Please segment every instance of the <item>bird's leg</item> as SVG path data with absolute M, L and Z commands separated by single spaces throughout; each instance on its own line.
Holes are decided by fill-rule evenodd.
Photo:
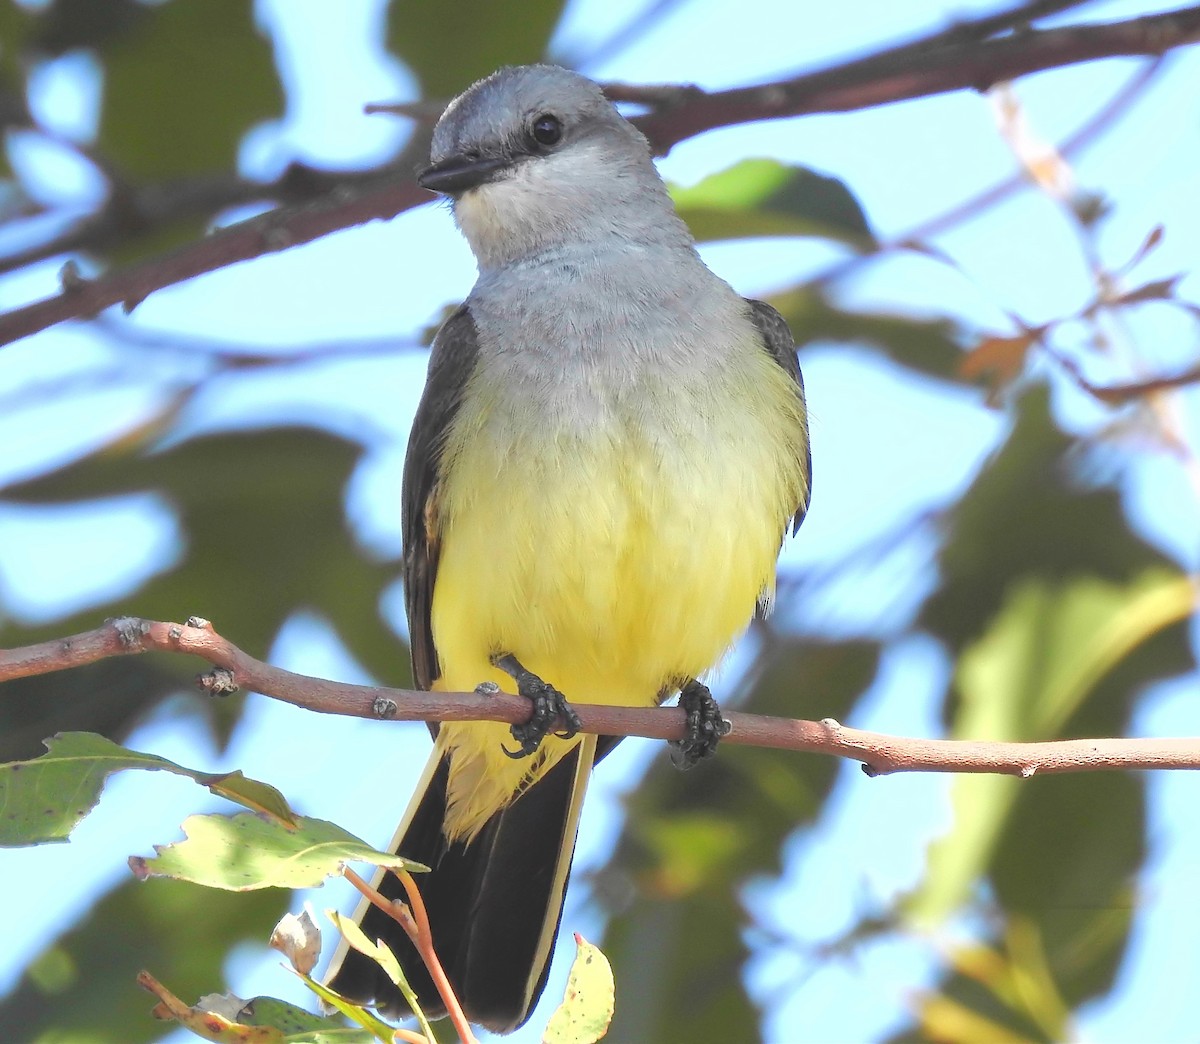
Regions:
M 526 757 L 535 753 L 558 719 L 562 719 L 564 731 L 554 734 L 564 739 L 573 738 L 582 726 L 582 722 L 563 694 L 554 687 L 526 669 L 511 653 L 492 656 L 491 662 L 513 678 L 517 685 L 518 693 L 531 701 L 533 714 L 525 724 L 511 726 L 512 735 L 520 746 L 518 750 L 510 750 L 506 747 L 501 748 L 508 756 L 516 759 Z
M 669 742 L 673 765 L 682 770 L 688 770 L 701 760 L 712 756 L 716 751 L 720 739 L 731 731 L 731 724 L 723 719 L 719 706 L 708 688 L 697 680 L 691 679 L 681 688 L 679 705 L 687 714 L 686 733 L 682 740 Z

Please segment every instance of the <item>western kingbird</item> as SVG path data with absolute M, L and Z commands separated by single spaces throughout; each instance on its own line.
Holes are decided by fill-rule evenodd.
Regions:
M 489 722 L 447 723 L 436 729 L 435 749 L 391 849 L 433 868 L 419 880 L 437 951 L 469 1019 L 500 1033 L 526 1021 L 546 982 L 589 771 L 616 740 L 571 734 L 572 713 L 561 694 L 579 703 L 652 706 L 680 691 L 692 730 L 674 753 L 685 763 L 709 752 L 723 724 L 709 693 L 698 681 L 772 598 L 776 559 L 788 527 L 797 528 L 808 505 L 811 469 L 803 385 L 788 325 L 769 304 L 743 299 L 704 265 L 653 164 L 647 142 L 590 80 L 562 68 L 539 65 L 501 69 L 452 101 L 435 128 L 422 186 L 445 195 L 478 263 L 478 282 L 437 334 L 407 453 L 403 495 L 404 577 L 415 683 L 425 689 L 468 692 L 486 680 L 534 698 L 534 719 L 524 728 Z M 403 997 L 374 962 L 343 946 L 327 979 L 334 989 L 394 1017 L 409 1013 Z M 390 945 L 429 1016 L 445 1011 L 424 968 L 401 928 L 373 907 L 359 908 L 365 933 Z M 387 876 L 381 890 L 402 898 L 398 882 Z M 567 731 L 546 736 L 560 713 Z

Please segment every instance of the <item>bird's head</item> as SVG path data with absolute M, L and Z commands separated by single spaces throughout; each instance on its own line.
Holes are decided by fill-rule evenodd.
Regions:
M 483 269 L 497 267 L 559 247 L 606 243 L 614 238 L 690 240 L 655 169 L 645 138 L 617 112 L 596 84 L 582 76 L 557 66 L 535 65 L 503 69 L 478 82 L 450 103 L 434 130 L 430 165 L 418 176 L 419 185 L 452 198 L 456 220 Z

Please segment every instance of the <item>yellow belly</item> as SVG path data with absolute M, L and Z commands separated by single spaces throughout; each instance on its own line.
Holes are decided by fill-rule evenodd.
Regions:
M 469 395 L 447 446 L 451 461 L 441 496 L 442 536 L 431 623 L 442 669 L 437 689 L 466 692 L 487 679 L 515 692 L 511 679 L 489 663 L 490 654 L 506 651 L 574 702 L 650 706 L 685 679 L 699 676 L 716 663 L 748 624 L 759 596 L 773 587 L 775 562 L 789 516 L 807 495 L 807 476 L 802 474 L 804 420 L 788 376 L 759 348 L 690 389 L 645 384 L 607 402 L 602 416 L 584 424 L 521 412 L 484 389 Z M 577 742 L 549 738 L 535 756 L 514 762 L 500 748 L 512 744 L 507 727 L 496 722 L 443 725 L 438 742 L 453 752 L 448 833 L 467 837 Z

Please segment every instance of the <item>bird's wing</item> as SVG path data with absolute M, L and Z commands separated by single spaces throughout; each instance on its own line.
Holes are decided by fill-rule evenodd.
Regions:
M 793 515 L 792 534 L 799 529 L 807 510 L 811 491 L 811 478 L 812 474 L 810 445 L 807 436 L 807 414 L 803 378 L 800 370 L 794 340 L 786 321 L 774 307 L 763 301 L 747 299 L 752 319 L 762 338 L 764 346 L 777 363 L 785 370 L 795 383 L 805 421 L 805 430 L 803 471 L 805 478 L 804 494 Z
M 476 325 L 465 304 L 452 314 L 441 327 L 434 340 L 426 384 L 413 423 L 404 468 L 402 501 L 403 575 L 414 679 L 417 687 L 428 690 L 441 673 L 431 628 L 431 607 L 440 549 L 439 493 L 442 457 L 447 436 L 459 409 L 467 382 L 474 368 L 478 349 Z

